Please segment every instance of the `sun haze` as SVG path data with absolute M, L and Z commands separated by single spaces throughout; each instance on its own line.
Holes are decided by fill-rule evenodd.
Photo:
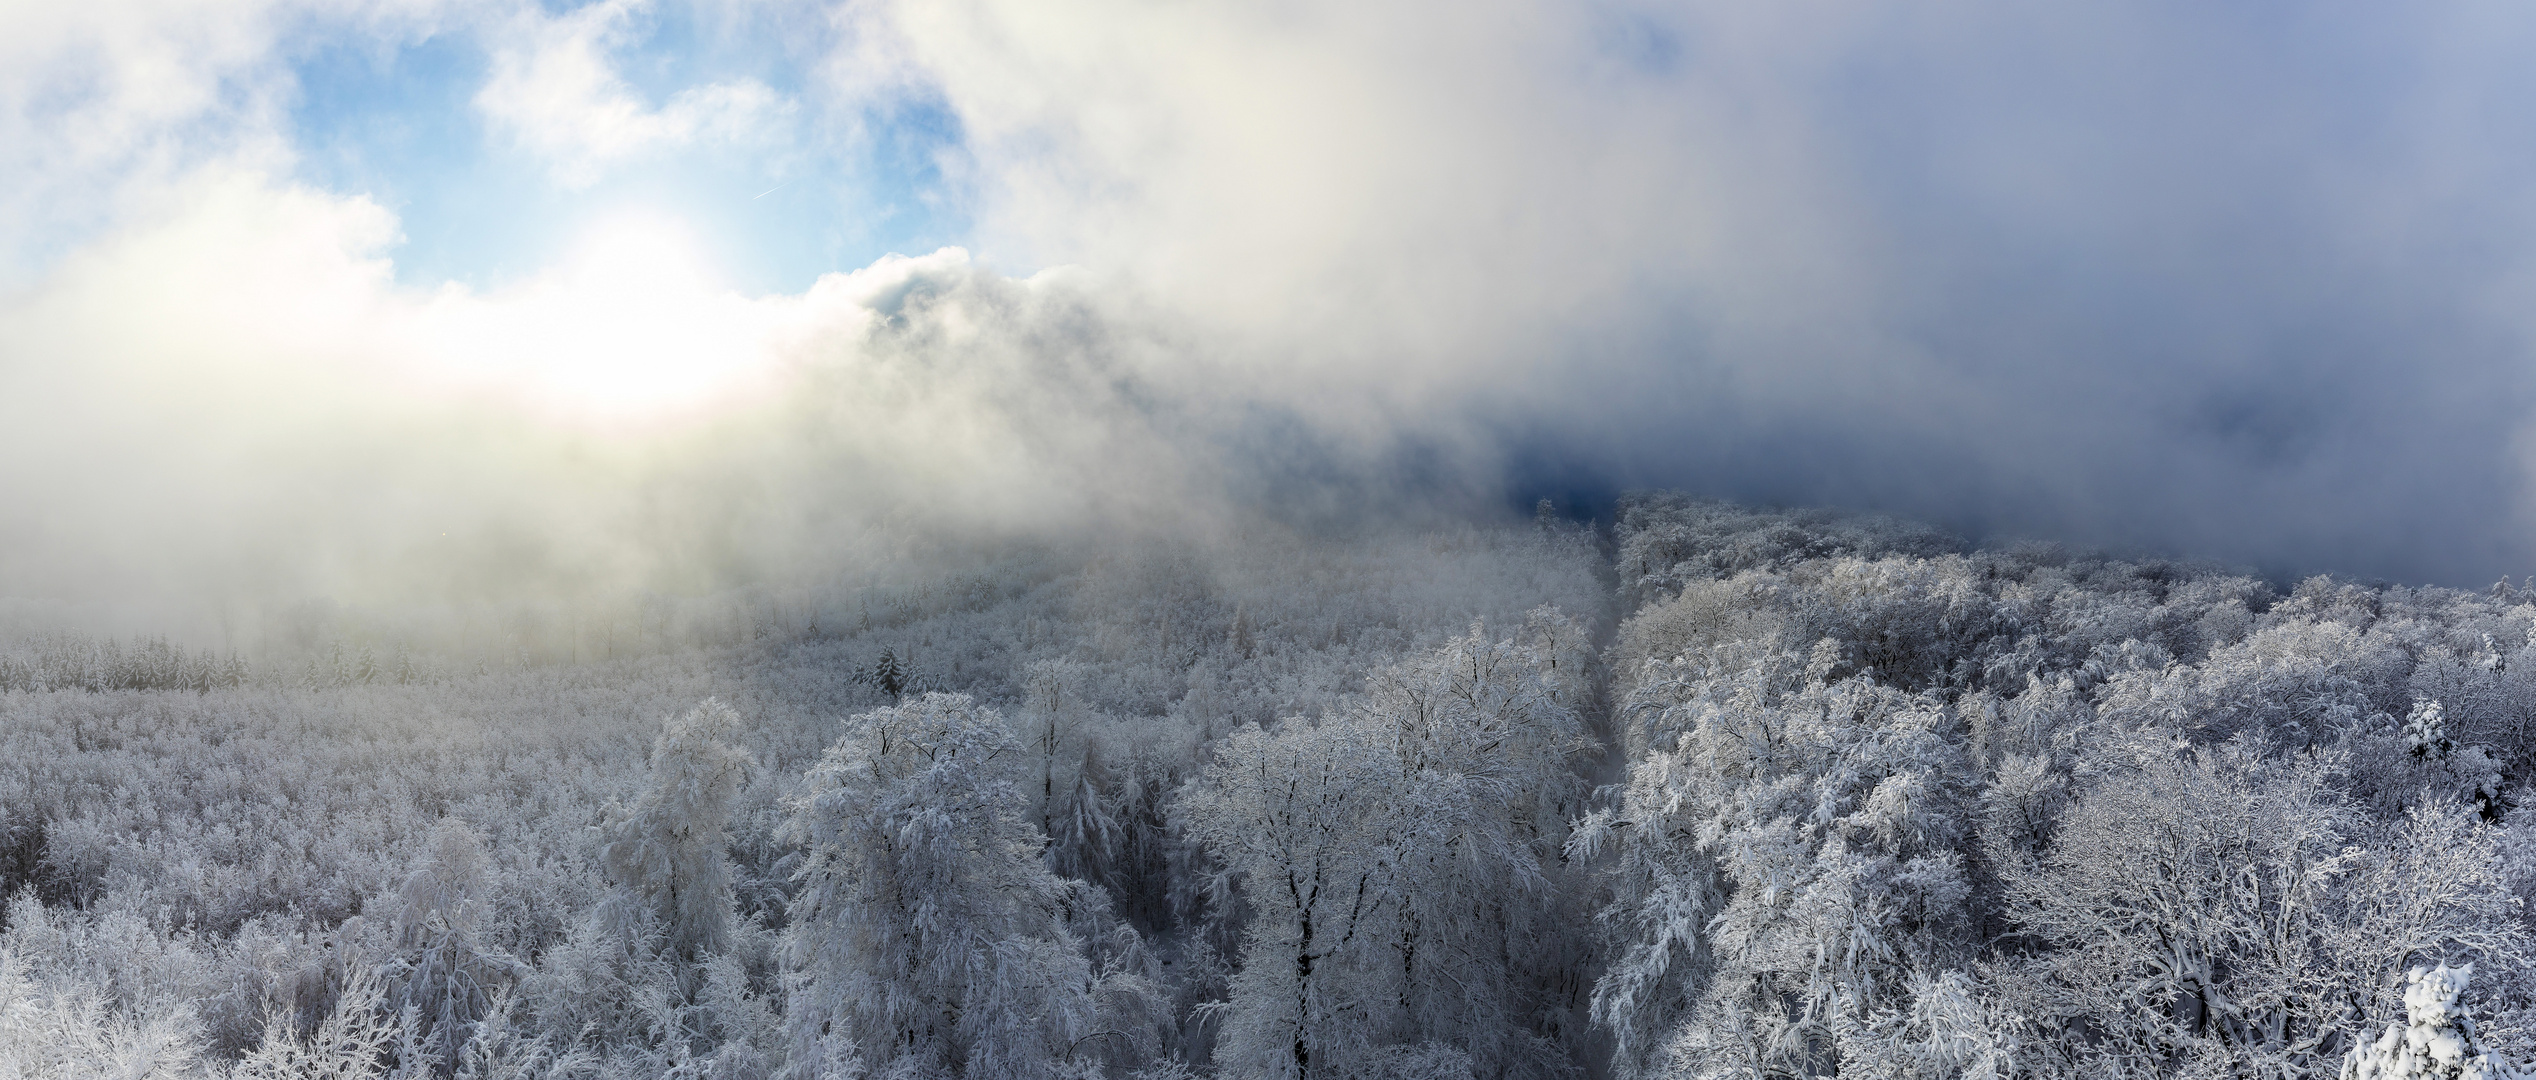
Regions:
M 768 338 L 775 305 L 756 303 L 722 284 L 693 227 L 663 212 L 633 212 L 601 218 L 586 228 L 560 263 L 527 279 L 483 294 L 455 287 L 432 297 L 419 314 L 418 376 L 508 395 L 551 419 L 608 427 L 695 416 L 731 402 L 767 378 L 774 360 Z

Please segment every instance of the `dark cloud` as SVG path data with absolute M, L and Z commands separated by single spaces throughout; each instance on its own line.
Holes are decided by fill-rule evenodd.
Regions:
M 1956 525 L 2188 551 L 2267 565 L 2469 583 L 2536 565 L 2528 536 L 2530 200 L 2536 141 L 2513 105 L 2536 87 L 2512 51 L 2536 35 L 2536 19 L 2502 6 L 2014 4 L 1549 5 L 1488 3 L 1428 35 L 1321 4 L 1210 8 L 1156 28 L 1046 27 L 1020 5 L 908 6 L 905 52 L 968 117 L 991 245 L 1105 269 L 1267 356 L 1245 389 L 1276 401 L 1362 398 L 1393 439 L 1461 446 L 1465 467 L 1582 491 L 1652 483 L 1779 502 L 1835 502 L 1927 515 Z

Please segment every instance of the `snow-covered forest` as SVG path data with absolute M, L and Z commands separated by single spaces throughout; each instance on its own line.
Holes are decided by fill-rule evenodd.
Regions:
M 962 566 L 835 585 L 443 619 L 325 611 L 226 645 L 28 632 L 0 648 L 0 1077 L 1365 1077 L 2502 1077 L 2536 1056 L 2536 810 L 2519 809 L 2536 753 L 2536 591 L 2268 581 L 2196 562 L 2115 559 L 2041 544 L 1985 549 L 1910 522 L 1822 511 L 1760 511 L 1663 494 L 1626 497 L 1611 521 L 1305 536 L 1265 528 L 1219 540 L 1002 544 Z

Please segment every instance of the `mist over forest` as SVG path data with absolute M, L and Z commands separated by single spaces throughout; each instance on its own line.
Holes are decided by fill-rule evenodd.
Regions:
M 1299 1080 L 2515 1077 L 2536 1063 L 2536 321 L 2535 14 L 2513 3 L 1542 0 L 91 0 L 0 6 L 0 1078 Z

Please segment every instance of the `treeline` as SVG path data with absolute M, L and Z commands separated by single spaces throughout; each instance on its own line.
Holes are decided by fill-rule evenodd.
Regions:
M 1274 536 L 1213 550 L 1026 551 L 854 609 L 808 605 L 710 645 L 398 679 L 246 679 L 210 688 L 49 686 L 0 696 L 0 881 L 12 892 L 0 959 L 0 1058 L 64 1076 L 111 1057 L 136 1076 L 1288 1077 L 1292 1078 L 2498 1076 L 2536 1051 L 2536 945 L 2523 901 L 2536 887 L 2536 835 L 2519 807 L 2536 736 L 2536 605 L 2527 594 L 2265 581 L 2194 563 L 2113 559 L 2040 545 L 1985 551 L 1911 522 L 1824 512 L 1767 512 L 1653 494 L 1626 499 L 1606 532 L 1568 525 L 1318 542 Z
M 161 638 L 136 639 L 128 643 L 109 637 L 95 638 L 74 634 L 55 633 L 34 636 L 0 650 L 0 692 L 44 693 L 54 691 L 106 692 L 111 691 L 189 691 L 205 694 L 216 688 L 234 688 L 249 680 L 249 667 L 235 655 L 190 650 Z

